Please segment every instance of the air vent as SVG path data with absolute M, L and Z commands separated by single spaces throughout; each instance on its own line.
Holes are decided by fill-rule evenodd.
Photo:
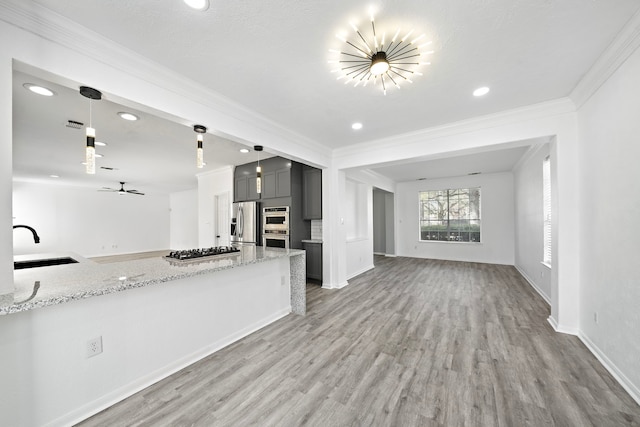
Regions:
M 480 172 L 471 172 L 473 173 L 468 173 L 468 175 L 478 175 L 482 173 Z
M 84 125 L 84 123 L 72 120 L 68 120 L 66 127 L 72 128 L 75 129 L 81 129 Z
M 426 178 L 418 178 L 417 181 L 422 181 L 428 179 Z

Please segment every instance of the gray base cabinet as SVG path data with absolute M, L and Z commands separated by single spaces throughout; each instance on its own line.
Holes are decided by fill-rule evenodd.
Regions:
M 322 243 L 315 243 L 303 242 L 303 248 L 306 252 L 306 272 L 307 278 L 322 281 Z

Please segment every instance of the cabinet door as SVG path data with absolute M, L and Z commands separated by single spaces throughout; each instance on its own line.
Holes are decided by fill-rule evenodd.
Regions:
M 261 197 L 262 199 L 275 198 L 276 196 L 276 175 L 275 170 L 271 172 L 265 172 L 263 175 L 262 192 Z
M 322 244 L 316 243 L 304 243 L 304 248 L 306 252 L 306 276 L 311 279 L 322 280 Z
M 251 175 L 247 177 L 247 199 L 245 200 L 251 200 L 249 201 L 257 200 L 260 198 L 260 194 L 257 193 L 257 176 L 255 175 L 251 176 Z
M 303 218 L 309 220 L 322 219 L 322 179 L 321 170 L 313 168 L 315 169 L 305 169 L 303 173 Z
M 234 201 L 239 202 L 248 200 L 247 185 L 247 176 L 242 176 L 244 177 L 239 177 L 235 179 L 234 186 Z
M 285 169 L 275 170 L 276 184 L 276 197 L 291 197 L 291 176 L 290 169 Z

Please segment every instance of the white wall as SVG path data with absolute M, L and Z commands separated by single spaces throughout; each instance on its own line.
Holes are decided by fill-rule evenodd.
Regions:
M 430 180 L 398 183 L 396 187 L 397 215 L 397 224 L 396 228 L 399 256 L 440 259 L 512 265 L 514 261 L 514 212 L 513 175 L 509 173 L 487 174 Z M 418 195 L 420 191 L 460 188 L 481 186 L 481 243 L 419 242 L 419 212 Z
M 373 186 L 347 178 L 344 202 L 345 210 L 345 221 L 347 237 L 346 248 L 346 276 L 347 280 L 364 272 L 374 267 L 373 262 Z
M 198 175 L 198 247 L 207 247 L 216 246 L 215 234 L 216 232 L 216 220 L 217 216 L 214 202 L 216 194 L 229 193 L 229 218 L 231 215 L 231 207 L 233 191 L 233 167 L 226 167 Z M 227 233 L 230 234 L 230 227 Z
M 34 244 L 31 233 L 27 230 L 17 229 L 14 233 L 14 254 L 72 251 L 86 257 L 160 250 L 169 248 L 169 196 L 148 194 L 144 196 L 125 195 L 109 192 L 99 192 L 95 189 L 20 182 L 14 182 L 13 201 L 13 223 L 30 225 L 35 228 L 41 239 L 41 244 Z
M 183 191 L 170 194 L 170 249 L 178 250 L 181 249 L 189 249 L 198 247 L 198 189 Z
M 535 147 L 531 153 L 527 153 L 525 159 L 519 164 L 514 172 L 515 198 L 515 266 L 547 302 L 551 302 L 551 279 L 550 268 L 542 264 L 544 239 L 543 234 L 543 188 L 542 167 L 543 161 L 550 153 L 550 144 L 542 144 Z
M 580 301 L 580 330 L 583 338 L 601 358 L 606 361 L 640 402 L 640 308 L 640 280 L 638 270 L 640 255 L 640 66 L 640 51 L 636 51 L 578 112 L 580 147 L 578 155 L 580 167 L 580 234 L 582 243 L 580 253 L 581 280 Z M 596 324 L 594 317 L 597 313 L 598 319 Z
M 0 320 L 0 347 L 2 380 L 0 388 L 0 412 L 3 426 L 70 426 L 244 336 L 289 313 L 291 309 L 290 288 L 290 258 L 282 258 L 269 261 L 144 287 L 4 316 Z M 102 336 L 103 353 L 90 358 L 86 357 L 87 341 Z M 283 276 L 285 286 L 280 285 Z

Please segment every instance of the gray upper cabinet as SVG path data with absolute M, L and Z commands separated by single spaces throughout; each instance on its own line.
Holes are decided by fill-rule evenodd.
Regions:
M 234 184 L 234 202 L 244 201 L 248 200 L 248 191 L 247 176 L 241 176 L 239 177 L 235 177 Z
M 322 170 L 305 166 L 303 173 L 303 219 L 310 220 L 322 219 Z
M 263 177 L 262 192 L 261 196 L 266 199 L 271 198 L 276 198 L 276 171 L 271 172 L 267 172 L 263 173 Z
M 275 171 L 275 176 L 276 188 L 275 197 L 287 197 L 291 196 L 291 171 L 289 167 L 285 169 L 280 169 Z
M 234 180 L 234 202 L 257 200 L 260 198 L 257 192 L 256 183 L 256 174 L 252 175 L 248 175 L 236 176 Z
M 292 182 L 291 173 L 292 163 L 290 160 L 279 157 L 275 157 L 263 160 L 260 163 L 263 171 L 262 176 L 262 189 L 261 194 L 257 194 L 256 179 L 256 162 L 237 166 L 234 175 L 234 202 L 291 197 L 292 193 Z

